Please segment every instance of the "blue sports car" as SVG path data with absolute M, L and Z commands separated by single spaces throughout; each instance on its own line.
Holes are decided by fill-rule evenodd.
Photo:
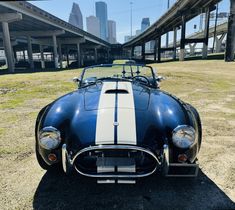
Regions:
M 68 174 L 75 171 L 84 176 L 96 178 L 99 183 L 135 183 L 136 179 L 154 174 L 159 174 L 166 176 L 195 177 L 198 172 L 197 156 L 201 144 L 202 132 L 199 114 L 195 108 L 176 97 L 160 89 L 159 84 L 164 78 L 157 75 L 151 66 L 140 65 L 131 62 L 124 64 L 116 64 L 93 66 L 85 68 L 80 77 L 72 79 L 79 86 L 76 90 L 63 96 L 46 106 L 39 112 L 36 122 L 35 134 L 36 138 L 36 155 L 38 162 L 43 169 L 63 169 Z

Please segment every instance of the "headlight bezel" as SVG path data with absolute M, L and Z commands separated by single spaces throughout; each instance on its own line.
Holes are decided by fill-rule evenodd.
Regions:
M 47 150 L 52 150 L 58 148 L 61 142 L 61 134 L 59 130 L 54 127 L 50 126 L 46 126 L 48 127 L 45 127 L 39 131 L 38 139 L 39 145 L 43 148 Z
M 172 132 L 172 142 L 177 148 L 184 149 L 190 149 L 196 142 L 196 132 L 194 128 L 192 126 L 188 125 L 178 125 Z M 180 137 L 178 136 L 177 138 L 177 134 L 180 135 L 179 132 L 183 132 L 183 134 L 185 134 L 189 136 L 188 139 L 186 136 Z

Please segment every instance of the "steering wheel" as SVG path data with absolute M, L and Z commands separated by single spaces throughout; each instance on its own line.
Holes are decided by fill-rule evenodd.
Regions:
M 139 80 L 139 81 L 143 83 L 143 82 L 149 86 L 150 86 L 150 82 L 148 78 L 146 76 L 140 75 L 136 75 L 138 76 L 134 76 L 133 79 L 134 80 Z M 144 79 L 147 83 L 146 83 L 142 80 Z M 138 78 L 139 78 L 140 79 L 138 79 Z

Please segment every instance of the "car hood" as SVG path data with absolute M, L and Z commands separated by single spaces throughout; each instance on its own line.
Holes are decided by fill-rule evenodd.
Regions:
M 180 125 L 185 125 L 189 124 L 187 113 L 181 101 L 167 93 L 157 89 L 151 89 L 144 86 L 136 85 L 128 82 L 118 83 L 114 82 L 108 83 L 104 83 L 77 90 L 60 98 L 51 104 L 42 120 L 41 127 L 52 126 L 58 129 L 62 132 L 62 137 L 68 143 L 73 145 L 72 148 L 80 148 L 93 145 L 110 144 L 125 144 L 143 146 L 147 146 L 153 148 L 160 141 L 171 138 L 173 129 Z
M 144 110 L 148 109 L 150 94 L 149 88 L 144 86 L 133 84 L 129 82 L 104 82 L 104 83 L 87 87 L 84 92 L 84 102 L 85 110 L 89 111 L 93 110 L 102 109 L 114 108 L 118 102 L 118 108 L 134 109 L 139 110 Z M 133 99 L 133 103 L 129 101 Z

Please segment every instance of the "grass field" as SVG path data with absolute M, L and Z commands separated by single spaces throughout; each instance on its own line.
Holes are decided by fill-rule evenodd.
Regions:
M 71 70 L 67 71 L 23 74 L 12 74 L 0 76 L 0 186 L 0 209 L 30 209 L 34 207 L 35 192 L 45 172 L 38 167 L 34 155 L 34 127 L 36 116 L 40 109 L 58 97 L 76 88 L 70 79 L 81 74 L 81 70 Z M 171 92 L 183 100 L 190 103 L 196 107 L 201 115 L 203 126 L 203 143 L 199 156 L 199 160 L 201 171 L 208 177 L 231 199 L 235 201 L 235 134 L 235 63 L 226 63 L 222 61 L 212 60 L 208 61 L 198 61 L 176 62 L 157 64 L 151 65 L 157 68 L 159 74 L 164 76 L 168 79 L 162 83 L 162 89 Z M 63 209 L 60 205 L 57 209 Z

